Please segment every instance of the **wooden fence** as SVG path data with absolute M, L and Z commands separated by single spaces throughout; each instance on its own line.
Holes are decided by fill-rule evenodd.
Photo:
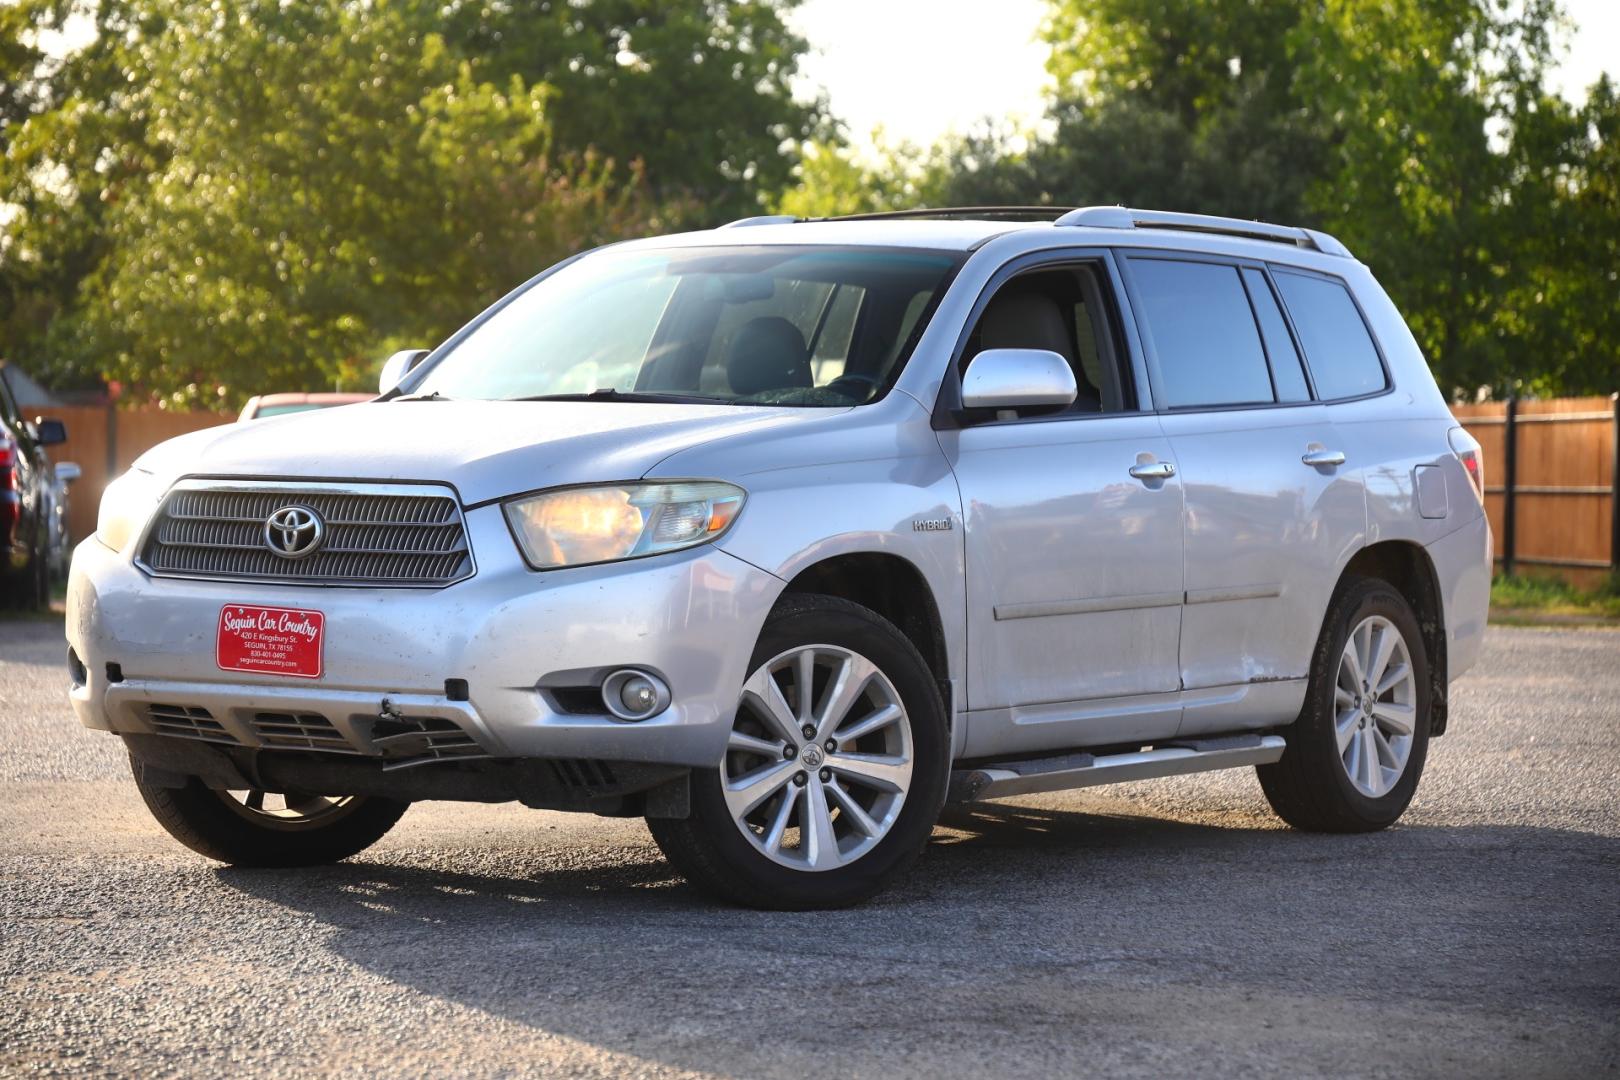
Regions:
M 69 528 L 74 543 L 93 533 L 101 494 L 108 481 L 128 468 L 136 457 L 158 443 L 177 435 L 233 421 L 234 415 L 203 412 L 180 412 L 150 408 L 123 409 L 104 405 L 41 406 L 23 405 L 21 409 L 27 417 L 43 416 L 62 420 L 67 427 L 68 441 L 49 450 L 53 462 L 72 461 L 82 468 L 82 478 L 71 486 Z
M 1503 402 L 1453 407 L 1454 414 L 1482 445 L 1485 460 L 1486 504 L 1496 543 L 1496 553 L 1504 571 L 1546 568 L 1586 581 L 1620 568 L 1620 395 L 1599 397 Z

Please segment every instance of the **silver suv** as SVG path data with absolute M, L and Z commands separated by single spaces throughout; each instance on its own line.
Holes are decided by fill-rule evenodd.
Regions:
M 943 804 L 1250 765 L 1278 815 L 1303 830 L 1362 831 L 1391 825 L 1411 800 L 1432 737 L 1446 730 L 1448 684 L 1476 661 L 1485 624 L 1491 560 L 1478 447 L 1455 422 L 1402 318 L 1370 272 L 1329 235 L 1251 222 L 1103 207 L 1032 218 L 1003 210 L 933 211 L 819 222 L 755 218 L 708 232 L 620 244 L 571 258 L 531 280 L 437 348 L 392 357 L 377 402 L 194 433 L 155 448 L 106 491 L 96 536 L 76 550 L 69 596 L 71 699 L 83 723 L 123 737 L 145 802 L 180 842 L 226 863 L 288 866 L 342 859 L 371 845 L 418 799 L 517 801 L 535 807 L 642 816 L 673 865 L 695 885 L 742 904 L 795 909 L 849 904 L 870 896 L 919 856 Z

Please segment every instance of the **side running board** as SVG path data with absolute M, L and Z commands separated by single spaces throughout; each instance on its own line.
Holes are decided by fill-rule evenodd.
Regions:
M 952 771 L 948 801 L 967 802 L 1269 763 L 1279 760 L 1287 744 L 1278 735 L 1240 735 L 1218 738 L 1178 740 L 1141 751 L 1103 755 L 1079 753 L 1023 761 L 1005 762 Z

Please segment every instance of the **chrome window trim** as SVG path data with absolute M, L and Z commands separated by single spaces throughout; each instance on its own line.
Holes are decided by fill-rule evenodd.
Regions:
M 189 477 L 175 482 L 164 491 L 133 548 L 133 563 L 146 577 L 233 583 L 249 585 L 315 588 L 440 590 L 470 579 L 477 574 L 476 556 L 459 493 L 448 484 L 433 482 L 306 481 L 295 479 L 216 479 Z M 144 553 L 164 508 L 175 493 L 181 491 L 263 493 L 376 496 L 436 497 L 450 499 L 467 547 L 467 569 L 464 574 L 446 581 L 431 583 L 397 583 L 356 580 L 321 581 L 291 576 L 278 578 L 238 576 L 152 569 L 145 561 Z

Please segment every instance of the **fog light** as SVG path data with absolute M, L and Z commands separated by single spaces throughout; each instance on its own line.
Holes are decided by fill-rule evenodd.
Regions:
M 602 692 L 604 705 L 615 716 L 623 720 L 640 721 L 667 709 L 671 699 L 670 691 L 661 679 L 648 673 L 631 669 L 622 669 L 612 673 L 604 680 Z

